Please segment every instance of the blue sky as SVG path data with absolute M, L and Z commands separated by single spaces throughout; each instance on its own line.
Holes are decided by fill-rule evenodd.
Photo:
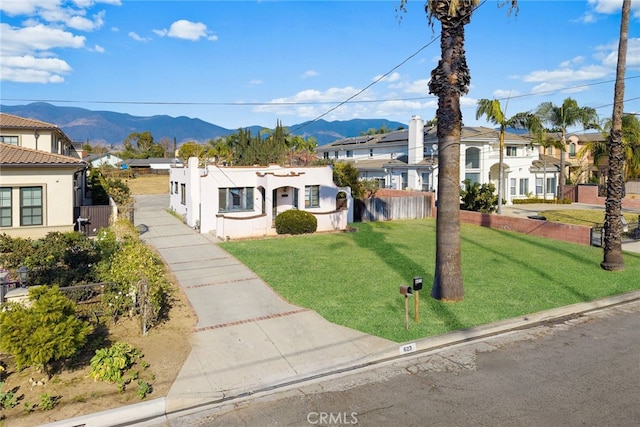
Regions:
M 253 1 L 1 0 L 0 5 L 0 101 L 7 106 L 45 100 L 56 105 L 122 112 L 141 116 L 162 115 L 195 117 L 231 129 L 254 125 L 274 127 L 278 118 L 286 126 L 321 117 L 326 120 L 346 120 L 354 118 L 384 118 L 405 123 L 416 113 L 426 119 L 435 117 L 437 99 L 428 93 L 427 81 L 440 56 L 438 21 L 431 30 L 427 23 L 423 0 L 410 0 L 400 20 L 395 10 L 400 1 Z M 508 16 L 497 0 L 488 0 L 479 7 L 466 29 L 466 50 L 472 78 L 470 91 L 462 100 L 464 125 L 488 125 L 474 116 L 477 99 L 499 98 L 508 115 L 535 109 L 541 102 L 559 103 L 571 96 L 582 106 L 595 107 L 601 118 L 611 117 L 622 0 L 554 1 L 519 1 L 520 14 Z M 640 113 L 640 0 L 633 0 L 626 74 L 625 112 Z M 337 106 L 353 96 L 351 102 Z

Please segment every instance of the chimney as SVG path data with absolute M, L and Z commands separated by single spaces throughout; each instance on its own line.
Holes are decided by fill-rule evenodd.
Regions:
M 416 164 L 423 160 L 424 152 L 424 124 L 422 119 L 417 115 L 413 115 L 409 123 L 408 140 L 408 165 Z

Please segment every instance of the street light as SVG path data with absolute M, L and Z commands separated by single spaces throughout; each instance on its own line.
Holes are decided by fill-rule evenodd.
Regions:
M 28 282 L 29 269 L 25 266 L 24 265 L 17 269 L 18 277 L 19 275 L 19 280 L 21 287 L 25 288 Z

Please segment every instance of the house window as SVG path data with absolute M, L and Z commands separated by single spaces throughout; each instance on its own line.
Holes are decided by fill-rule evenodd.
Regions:
M 337 159 L 338 159 L 339 155 L 339 152 L 338 151 L 334 151 L 334 158 Z
M 18 140 L 18 136 L 0 136 L 0 143 L 4 143 L 10 145 L 18 146 L 19 145 Z
M 576 145 L 575 143 L 571 143 L 569 147 L 569 156 L 573 158 L 574 157 L 576 157 Z
M 22 187 L 20 190 L 20 216 L 21 226 L 42 225 L 43 223 L 42 187 Z
M 186 184 L 182 183 L 181 185 L 180 183 L 180 191 L 181 203 L 182 205 L 186 205 Z
M 59 147 L 58 139 L 57 138 L 53 138 L 52 143 L 52 153 L 58 153 Z
M 402 172 L 401 175 L 402 185 L 401 189 L 406 189 L 408 186 L 408 175 L 406 172 Z
M 427 173 L 423 172 L 422 174 L 421 172 L 422 186 L 422 191 L 430 191 L 432 190 L 430 186 L 430 173 Z
M 346 153 L 346 157 L 349 158 L 353 158 L 353 151 L 351 150 L 347 150 Z
M 478 173 L 465 173 L 465 180 L 469 180 L 471 184 L 472 185 L 476 183 L 479 183 L 480 179 L 480 174 Z
M 510 190 L 510 195 L 516 195 L 516 179 L 514 178 L 510 178 L 510 185 L 509 192 Z
M 546 155 L 551 156 L 552 156 L 553 152 L 553 148 L 552 146 L 548 146 L 546 149 Z
M 329 152 L 324 152 L 323 154 L 323 158 L 325 159 L 329 159 Z
M 12 189 L 9 187 L 2 187 L 0 190 L 0 227 L 12 227 L 12 199 L 11 201 L 12 193 Z
M 253 199 L 254 187 L 236 187 L 234 188 L 219 188 L 219 212 L 228 212 L 251 211 L 254 209 Z
M 176 182 L 178 181 L 174 182 L 174 191 L 173 189 L 174 194 L 178 194 L 178 182 Z
M 556 183 L 554 182 L 556 181 L 555 177 L 549 177 L 551 178 L 547 178 L 546 187 L 546 192 L 555 194 Z
M 470 169 L 480 169 L 480 149 L 476 148 L 468 148 L 465 152 L 466 163 L 465 164 L 465 168 Z
M 517 147 L 515 146 L 507 146 L 506 149 L 506 156 L 509 157 L 516 157 L 517 155 Z
M 374 148 L 370 148 L 369 151 L 369 157 L 372 158 L 374 154 L 373 149 Z
M 524 195 L 525 195 L 528 193 L 529 193 L 528 185 L 529 183 L 529 179 L 527 178 L 520 178 L 519 183 L 519 194 Z
M 536 194 L 543 194 L 543 178 L 539 177 L 537 177 L 536 180 Z
M 311 208 L 320 206 L 319 195 L 320 185 L 313 185 L 311 186 L 305 186 L 305 208 Z
M 174 182 L 172 181 L 170 181 L 169 190 L 170 190 L 170 194 L 173 194 L 173 190 Z

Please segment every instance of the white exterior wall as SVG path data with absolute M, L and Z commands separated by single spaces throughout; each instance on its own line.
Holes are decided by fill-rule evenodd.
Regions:
M 73 221 L 74 207 L 73 172 L 66 170 L 62 171 L 58 168 L 44 169 L 24 169 L 2 168 L 2 187 L 12 187 L 12 227 L 0 227 L 0 232 L 16 237 L 32 238 L 37 239 L 45 236 L 48 232 L 55 231 L 65 232 L 74 230 L 75 225 Z M 20 226 L 20 187 L 28 187 L 31 186 L 42 186 L 43 225 L 34 226 Z
M 197 159 L 191 157 L 186 168 L 176 167 L 170 169 L 170 182 L 175 188 L 177 182 L 178 191 L 172 188 L 170 196 L 170 208 L 183 217 L 188 225 L 198 229 L 203 233 L 214 232 L 220 239 L 252 237 L 276 234 L 273 222 L 276 214 L 294 208 L 294 196 L 296 188 L 298 193 L 298 208 L 313 213 L 318 221 L 318 231 L 324 231 L 344 229 L 348 223 L 353 221 L 353 205 L 349 188 L 339 189 L 333 182 L 332 167 L 284 168 L 279 166 L 257 167 L 219 167 L 209 164 L 206 169 L 197 167 Z M 219 188 L 253 188 L 253 209 L 249 211 L 221 212 L 219 204 Z M 305 208 L 305 186 L 319 185 L 319 207 Z M 340 190 L 347 194 L 348 209 L 336 211 L 336 196 Z M 180 185 L 185 183 L 186 189 L 185 205 L 181 203 Z M 273 195 L 274 189 L 276 193 L 275 201 Z

